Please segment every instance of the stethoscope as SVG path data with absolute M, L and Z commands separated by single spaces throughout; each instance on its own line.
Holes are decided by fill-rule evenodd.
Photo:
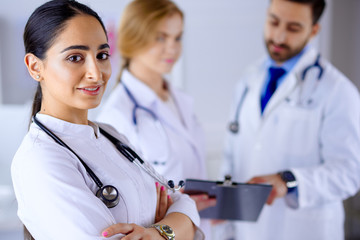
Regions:
M 119 194 L 117 188 L 111 185 L 104 185 L 96 175 L 84 161 L 67 145 L 58 137 L 51 131 L 47 128 L 34 116 L 32 121 L 36 124 L 57 143 L 67 149 L 71 152 L 77 157 L 84 167 L 97 186 L 98 190 L 95 195 L 109 208 L 113 208 L 118 204 L 120 199 Z M 102 134 L 111 142 L 112 142 L 120 153 L 131 162 L 135 164 L 142 169 L 153 178 L 168 189 L 174 192 L 179 190 L 186 184 L 182 179 L 179 183 L 176 187 L 172 180 L 167 181 L 164 177 L 157 173 L 148 163 L 143 161 L 130 147 L 123 143 L 119 140 L 111 135 L 101 128 L 99 128 L 101 134 Z
M 300 89 L 299 93 L 298 98 L 297 100 L 293 100 L 288 97 L 285 98 L 285 101 L 292 105 L 302 107 L 309 107 L 312 105 L 313 101 L 313 96 L 318 87 L 319 83 L 324 71 L 324 69 L 320 64 L 320 54 L 318 54 L 314 64 L 310 65 L 306 68 L 304 70 L 301 75 L 301 76 L 300 80 L 298 75 L 296 75 L 297 80 L 302 86 Z M 304 97 L 303 94 L 305 86 L 305 78 L 311 69 L 315 69 L 317 68 L 318 70 L 318 74 L 311 91 L 309 91 L 309 93 L 308 97 Z
M 138 103 L 134 96 L 123 82 L 122 84 L 129 98 L 132 102 L 134 105 L 132 112 L 132 121 L 137 130 L 138 134 L 139 137 L 139 132 L 138 123 L 136 115 L 136 111 L 138 110 L 142 110 L 147 113 L 153 118 L 155 126 L 158 131 L 157 132 L 162 135 L 165 140 L 166 147 L 166 152 L 164 156 L 163 155 L 162 160 L 160 159 L 153 161 L 152 162 L 156 165 L 164 165 L 166 164 L 166 160 L 170 158 L 171 153 L 169 152 L 171 151 L 170 142 L 167 134 L 161 122 L 155 113 L 150 109 L 143 106 Z M 147 159 L 150 160 L 152 159 Z
M 304 69 L 301 75 L 300 81 L 297 75 L 297 79 L 298 83 L 297 85 L 301 84 L 301 88 L 299 94 L 299 99 L 295 104 L 295 105 L 302 106 L 308 106 L 312 104 L 313 100 L 312 96 L 316 90 L 323 74 L 324 68 L 321 66 L 320 61 L 320 54 L 318 54 L 316 59 L 315 62 Z M 301 101 L 301 97 L 303 94 L 303 88 L 305 83 L 305 79 L 310 69 L 314 69 L 312 68 L 318 68 L 319 72 L 315 84 L 312 89 L 306 101 Z M 246 86 L 242 94 L 238 105 L 236 109 L 234 121 L 230 122 L 229 127 L 229 131 L 233 133 L 233 134 L 237 134 L 239 132 L 240 128 L 239 122 L 239 118 L 242 106 L 248 92 L 248 86 Z M 286 96 L 285 101 L 291 104 L 294 104 L 292 100 L 288 97 L 287 98 Z

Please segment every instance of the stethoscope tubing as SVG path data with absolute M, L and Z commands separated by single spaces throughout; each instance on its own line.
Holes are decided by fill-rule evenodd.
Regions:
M 317 67 L 319 70 L 319 72 L 317 80 L 319 81 L 321 78 L 323 74 L 324 69 L 323 68 L 320 64 L 320 58 L 321 56 L 322 55 L 318 54 L 315 62 L 313 65 L 310 65 L 306 68 L 304 70 L 302 74 L 302 81 L 305 81 L 305 78 L 308 71 L 312 68 Z
M 244 101 L 248 92 L 248 86 L 246 86 L 242 94 L 239 102 L 236 109 L 235 117 L 235 121 L 231 122 L 229 125 L 229 130 L 233 133 L 237 133 L 239 130 L 239 123 L 237 119 L 237 117 L 238 117 Z
M 162 178 L 155 173 L 150 170 L 149 167 L 145 167 L 145 163 L 138 154 L 129 147 L 126 145 L 120 142 L 120 140 L 119 140 L 108 133 L 101 128 L 98 129 L 100 129 L 100 133 L 102 134 L 110 140 L 115 146 L 118 150 L 120 152 L 130 161 L 135 164 L 140 168 L 142 169 L 149 175 L 153 178 L 157 180 L 160 184 L 166 187 L 167 189 L 172 190 L 177 190 L 179 189 L 170 186 L 169 182 L 168 182 L 163 178 Z
M 124 83 L 123 86 L 127 94 L 132 102 L 133 102 L 134 106 L 132 113 L 132 118 L 134 126 L 135 125 L 137 125 L 136 111 L 137 109 L 141 109 L 145 111 L 151 115 L 155 120 L 159 120 L 158 119 L 155 113 L 147 108 L 143 107 L 144 106 L 139 105 L 132 93 L 130 91 Z
M 154 120 L 155 124 L 159 131 L 161 131 L 165 139 L 165 144 L 167 145 L 166 150 L 167 148 L 167 154 L 166 154 L 164 159 L 168 159 L 169 158 L 171 154 L 170 153 L 171 150 L 170 141 L 165 129 L 159 118 L 152 110 L 140 105 L 134 96 L 128 88 L 123 82 L 122 84 L 126 93 L 134 105 L 132 112 L 132 120 L 134 125 L 138 130 L 138 124 L 136 115 L 136 111 L 138 110 L 142 110 L 149 114 Z M 167 162 L 165 161 L 154 161 L 153 163 L 159 165 L 157 164 L 163 165 Z
M 33 117 L 33 121 L 46 133 L 57 143 L 67 149 L 77 157 L 84 167 L 94 181 L 96 185 L 100 188 L 104 187 L 103 186 L 103 184 L 101 181 L 86 163 L 65 143 L 51 131 L 46 127 L 39 121 L 37 119 L 34 115 Z
M 158 181 L 162 185 L 168 189 L 174 192 L 180 190 L 185 184 L 183 180 L 179 182 L 178 186 L 174 185 L 172 180 L 167 181 L 165 178 L 157 174 L 155 170 L 151 171 L 150 167 L 146 165 L 145 161 L 142 160 L 140 156 L 127 145 L 121 142 L 121 141 L 114 137 L 103 129 L 99 127 L 100 133 L 104 135 L 116 148 L 124 157 L 142 169 L 151 177 Z M 48 135 L 57 143 L 67 149 L 77 157 L 95 183 L 100 189 L 105 188 L 102 182 L 85 162 L 65 143 L 51 131 L 46 127 L 33 115 L 33 121 Z M 110 185 L 106 185 L 113 188 L 118 192 L 116 188 Z

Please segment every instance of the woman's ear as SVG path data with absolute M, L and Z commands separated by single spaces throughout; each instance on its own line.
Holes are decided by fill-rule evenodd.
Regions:
M 33 79 L 37 81 L 41 81 L 42 78 L 41 73 L 42 61 L 33 54 L 31 53 L 27 53 L 24 58 L 24 61 L 29 73 Z

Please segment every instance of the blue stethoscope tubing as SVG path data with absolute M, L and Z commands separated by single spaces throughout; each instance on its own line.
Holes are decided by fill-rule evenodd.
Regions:
M 235 120 L 231 122 L 230 122 L 229 126 L 229 130 L 233 133 L 237 133 L 238 132 L 240 127 L 239 124 L 238 118 L 240 114 L 240 111 L 242 107 L 244 101 L 248 92 L 248 86 L 246 86 L 242 94 L 238 105 L 237 106 L 235 116 Z
M 96 193 L 96 196 L 109 208 L 115 207 L 119 202 L 120 198 L 117 188 L 111 185 L 106 185 L 104 186 L 102 182 L 86 163 L 64 142 L 51 131 L 46 127 L 34 116 L 32 121 L 37 125 L 58 144 L 64 147 L 74 154 L 82 164 L 99 189 Z M 179 190 L 186 184 L 182 179 L 179 183 L 176 187 L 172 180 L 167 181 L 164 177 L 159 174 L 136 154 L 130 147 L 111 135 L 101 128 L 99 128 L 101 134 L 103 134 L 109 141 L 113 143 L 117 150 L 126 158 L 131 162 L 135 164 L 168 189 L 174 192 Z
M 248 90 L 248 86 L 246 86 L 242 94 L 239 102 L 236 109 L 234 121 L 230 122 L 228 127 L 230 132 L 234 133 L 232 134 L 236 134 L 238 133 L 240 129 L 239 120 L 240 112 L 247 94 L 249 89 Z M 316 84 L 315 88 L 313 92 L 314 92 L 316 88 L 318 83 L 323 75 L 324 69 L 321 65 L 320 62 L 320 54 L 318 54 L 314 63 L 310 65 L 304 69 L 301 75 L 301 84 L 304 84 L 305 80 L 305 78 L 310 69 L 314 68 L 318 68 L 319 69 L 319 73 L 317 77 Z M 289 102 L 291 100 L 288 98 L 284 99 Z M 313 102 L 311 101 L 313 100 L 309 99 L 309 103 Z
M 133 103 L 134 105 L 132 113 L 132 120 L 134 125 L 138 125 L 137 124 L 136 110 L 139 109 L 143 110 L 149 114 L 156 120 L 158 120 L 158 119 L 155 113 L 149 109 L 138 104 L 138 103 L 133 95 L 130 91 L 126 86 L 125 84 L 122 84 L 128 96 Z
M 134 126 L 138 127 L 138 123 L 136 115 L 136 111 L 138 110 L 142 110 L 149 114 L 154 119 L 156 127 L 161 131 L 165 139 L 166 148 L 167 150 L 167 154 L 163 158 L 166 160 L 162 161 L 155 161 L 154 164 L 159 165 L 157 164 L 164 165 L 165 165 L 166 161 L 170 156 L 170 142 L 167 135 L 165 130 L 161 122 L 155 113 L 151 110 L 145 107 L 140 105 L 135 98 L 128 88 L 123 82 L 122 84 L 126 93 L 131 101 L 134 105 L 132 112 L 132 119 Z

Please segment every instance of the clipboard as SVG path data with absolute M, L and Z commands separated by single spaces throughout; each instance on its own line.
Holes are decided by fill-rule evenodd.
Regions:
M 205 209 L 199 212 L 201 217 L 211 219 L 234 220 L 247 221 L 256 222 L 271 191 L 272 187 L 271 185 L 261 184 L 251 184 L 231 182 L 231 177 L 226 177 L 225 181 L 210 181 L 194 179 L 186 179 L 186 182 L 184 192 L 190 195 L 193 194 L 198 194 L 205 193 L 209 195 L 209 197 L 214 197 L 218 200 L 216 206 Z

